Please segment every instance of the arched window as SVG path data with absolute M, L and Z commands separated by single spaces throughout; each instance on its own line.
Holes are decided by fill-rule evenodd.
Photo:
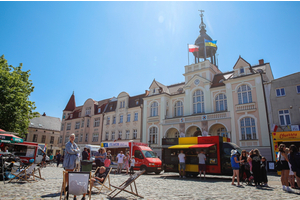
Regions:
M 216 111 L 223 111 L 227 110 L 227 98 L 225 94 L 220 94 L 218 95 L 217 95 L 215 100 L 216 104 Z
M 239 104 L 243 104 L 250 103 L 252 102 L 252 98 L 251 89 L 248 85 L 242 85 L 238 88 L 237 93 L 238 91 L 238 100 Z
M 183 103 L 181 101 L 177 101 L 175 104 L 175 116 L 182 116 L 183 114 Z
M 255 121 L 254 119 L 249 117 L 246 117 L 240 120 L 241 133 L 242 139 L 243 140 L 253 140 L 257 139 L 256 134 L 256 130 Z
M 217 131 L 217 135 L 220 136 L 224 137 L 228 137 L 226 128 L 219 128 Z
M 158 138 L 156 137 L 158 137 L 157 134 L 158 131 L 156 127 L 151 127 L 149 133 L 149 143 L 152 144 L 157 144 L 157 142 Z
M 193 95 L 193 111 L 194 115 L 196 113 L 204 113 L 204 95 L 203 91 L 199 90 L 196 90 Z
M 153 102 L 151 105 L 151 111 L 150 115 L 151 117 L 154 116 L 158 116 L 158 103 L 157 102 Z

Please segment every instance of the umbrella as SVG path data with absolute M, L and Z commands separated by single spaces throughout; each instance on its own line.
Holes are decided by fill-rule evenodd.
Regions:
M 23 139 L 19 137 L 12 134 L 1 133 L 0 136 L 0 143 L 23 143 Z

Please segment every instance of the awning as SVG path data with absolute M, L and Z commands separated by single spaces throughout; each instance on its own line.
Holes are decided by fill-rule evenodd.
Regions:
M 215 145 L 216 144 L 195 144 L 197 145 L 193 145 L 188 148 L 208 148 Z
M 175 145 L 167 148 L 170 149 L 187 149 L 192 146 L 195 146 L 193 145 Z

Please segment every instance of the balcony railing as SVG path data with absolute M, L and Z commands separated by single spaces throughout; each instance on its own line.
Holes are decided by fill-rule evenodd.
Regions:
M 163 122 L 165 124 L 183 123 L 194 122 L 204 121 L 209 120 L 215 120 L 227 118 L 230 118 L 230 113 L 228 112 L 223 112 L 219 113 L 215 113 L 207 114 L 192 116 L 188 116 L 186 117 L 184 116 L 180 118 L 165 119 Z
M 255 111 L 256 109 L 255 102 L 251 102 L 253 103 L 241 104 L 237 104 L 236 107 L 236 112 L 243 112 L 247 111 L 248 112 Z

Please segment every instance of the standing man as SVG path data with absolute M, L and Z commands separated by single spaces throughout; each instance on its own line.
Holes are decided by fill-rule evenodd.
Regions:
M 199 168 L 200 180 L 201 178 L 201 171 L 203 172 L 204 178 L 205 180 L 206 165 L 205 166 L 206 157 L 203 150 L 201 149 L 200 153 L 198 154 L 199 162 Z
M 88 160 L 88 155 L 87 148 L 84 148 L 84 151 L 82 153 L 82 160 Z
M 122 172 L 123 160 L 125 156 L 123 153 L 123 151 L 119 151 L 121 152 L 117 155 L 118 166 L 117 167 L 117 173 L 121 173 Z
M 185 175 L 185 160 L 186 158 L 184 152 L 183 154 L 183 150 L 181 150 L 181 152 L 178 156 L 180 168 L 179 173 L 179 177 L 186 178 Z
M 58 167 L 60 163 L 61 159 L 61 155 L 59 151 L 56 156 L 57 166 Z

